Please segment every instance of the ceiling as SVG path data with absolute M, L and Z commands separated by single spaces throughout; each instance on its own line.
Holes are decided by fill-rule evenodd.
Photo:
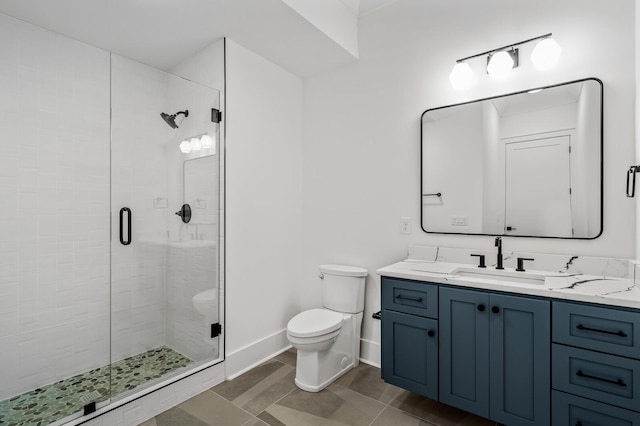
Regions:
M 0 12 L 160 69 L 166 70 L 222 37 L 228 37 L 294 73 L 303 77 L 321 73 L 357 60 L 353 56 L 280 0 L 32 0 L 1 0 Z M 374 12 L 398 0 L 341 0 L 353 13 L 357 10 L 360 17 Z

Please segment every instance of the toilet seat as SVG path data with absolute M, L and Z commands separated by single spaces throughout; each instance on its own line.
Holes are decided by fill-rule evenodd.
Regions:
M 329 334 L 340 329 L 343 323 L 343 314 L 325 309 L 311 309 L 300 313 L 293 317 L 289 322 L 287 326 L 287 334 L 293 337 L 300 338 L 310 338 Z

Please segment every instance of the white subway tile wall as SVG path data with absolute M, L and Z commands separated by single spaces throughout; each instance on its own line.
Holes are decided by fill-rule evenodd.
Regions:
M 0 195 L 4 203 L 0 215 L 0 364 L 0 400 L 108 363 L 109 355 L 109 112 L 109 53 L 0 14 L 0 125 L 3 152 L 0 156 Z

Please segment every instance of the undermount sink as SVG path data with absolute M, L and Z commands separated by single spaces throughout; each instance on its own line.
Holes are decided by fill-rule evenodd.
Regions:
M 525 271 L 521 272 L 510 269 L 498 270 L 494 269 L 470 268 L 459 268 L 451 272 L 450 274 L 458 277 L 471 278 L 499 281 L 505 283 L 522 284 L 544 285 L 546 276 L 543 274 Z

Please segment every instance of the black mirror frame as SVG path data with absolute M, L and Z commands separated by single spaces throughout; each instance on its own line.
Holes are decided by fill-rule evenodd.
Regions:
M 420 226 L 423 232 L 430 234 L 457 235 L 486 236 L 518 237 L 525 238 L 536 238 L 574 240 L 594 240 L 601 236 L 604 230 L 604 121 L 604 84 L 600 79 L 593 77 L 580 79 L 556 84 L 552 85 L 526 89 L 521 91 L 509 93 L 440 107 L 427 109 L 420 115 Z M 424 194 L 423 181 L 423 125 L 424 115 L 431 111 L 458 106 L 515 95 L 522 94 L 535 90 L 540 90 L 582 82 L 595 81 L 600 85 L 600 192 L 600 229 L 598 234 L 593 237 L 567 237 L 545 236 L 536 236 L 501 234 L 470 233 L 458 232 L 439 232 L 429 231 L 424 228 L 423 217 L 424 196 L 430 196 L 434 195 L 440 197 L 441 193 L 435 194 Z

